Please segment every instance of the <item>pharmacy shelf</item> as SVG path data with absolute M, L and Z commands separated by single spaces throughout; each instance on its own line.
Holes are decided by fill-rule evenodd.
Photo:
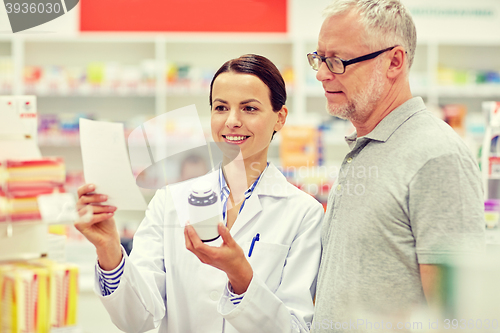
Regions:
M 311 124 L 330 119 L 325 109 L 325 98 L 321 83 L 316 81 L 315 74 L 307 63 L 306 54 L 316 49 L 316 38 L 305 38 L 290 34 L 254 34 L 170 33 L 166 34 L 146 33 L 82 33 L 74 36 L 27 35 L 21 36 L 1 36 L 0 41 L 0 57 L 12 59 L 12 80 L 5 92 L 11 91 L 15 94 L 33 93 L 39 96 L 39 114 L 53 113 L 61 115 L 71 112 L 92 114 L 97 119 L 124 122 L 138 115 L 144 117 L 159 115 L 182 106 L 196 104 L 200 116 L 209 116 L 208 99 L 209 72 L 214 71 L 225 61 L 245 53 L 256 53 L 268 56 L 282 71 L 291 70 L 293 81 L 287 82 L 289 114 L 287 124 Z M 443 64 L 461 70 L 475 70 L 500 68 L 500 60 L 491 55 L 500 53 L 500 40 L 496 42 L 422 40 L 418 44 L 410 78 L 413 95 L 423 96 L 429 105 L 438 105 L 466 99 L 471 112 L 480 110 L 479 103 L 483 100 L 500 98 L 500 84 L 444 85 L 439 82 L 439 71 Z M 153 61 L 156 69 L 152 83 L 129 86 L 121 83 L 113 88 L 86 84 L 74 85 L 70 88 L 56 82 L 51 85 L 37 86 L 25 84 L 23 75 L 25 66 L 85 66 L 93 62 L 119 62 L 127 66 L 139 66 L 142 61 Z M 78 138 L 57 137 L 45 137 L 41 134 L 39 142 L 43 151 L 62 156 L 76 163 L 75 154 L 79 154 Z M 167 82 L 167 71 L 171 62 L 181 65 L 187 65 L 198 71 L 197 79 L 188 84 Z M 327 135 L 324 141 L 325 160 L 329 161 L 338 159 L 337 151 L 345 151 L 344 129 L 334 128 L 340 132 Z M 271 160 L 279 160 L 279 139 L 274 139 L 269 152 Z M 471 67 L 470 58 L 479 48 L 484 55 L 480 63 Z M 72 164 L 72 169 L 79 168 Z
M 110 97 L 117 96 L 119 97 L 124 96 L 131 97 L 129 96 L 138 97 L 155 97 L 156 93 L 155 89 L 147 86 L 141 87 L 118 87 L 114 88 L 108 87 L 96 87 L 82 86 L 73 88 L 66 87 L 62 87 L 50 88 L 52 89 L 38 87 L 26 89 L 25 94 L 30 95 L 37 95 L 37 97 Z
M 438 86 L 437 88 L 439 96 L 444 97 L 463 97 L 480 98 L 484 97 L 489 98 L 500 98 L 500 84 L 486 84 L 484 85 L 477 85 L 455 86 Z
M 141 33 L 110 33 L 106 34 L 84 33 L 73 36 L 29 36 L 3 37 L 0 41 L 0 56 L 12 56 L 14 63 L 14 75 L 12 92 L 16 94 L 33 93 L 41 97 L 150 97 L 155 100 L 154 113 L 161 114 L 170 110 L 169 105 L 177 106 L 175 99 L 196 96 L 200 97 L 208 95 L 208 88 L 206 84 L 194 89 L 173 86 L 165 81 L 166 66 L 171 61 L 204 67 L 208 66 L 214 71 L 224 60 L 249 52 L 260 53 L 268 56 L 282 68 L 292 68 L 294 77 L 293 92 L 288 100 L 293 106 L 290 111 L 290 118 L 306 119 L 310 110 L 308 99 L 325 98 L 320 85 L 312 87 L 306 83 L 314 79 L 306 60 L 305 54 L 315 49 L 317 40 L 294 37 L 290 34 L 252 34 L 236 33 L 222 34 L 200 33 L 147 34 Z M 441 98 L 500 98 L 500 84 L 469 86 L 441 86 L 438 81 L 438 71 L 443 62 L 455 68 L 476 70 L 480 67 L 472 68 L 469 61 L 472 53 L 480 48 L 485 58 L 481 63 L 482 68 L 498 69 L 497 60 L 489 60 L 493 54 L 500 50 L 500 42 L 454 41 L 438 41 L 424 40 L 418 44 L 412 72 L 416 81 L 427 81 L 426 85 L 412 85 L 413 94 L 427 97 L 428 102 L 438 105 Z M 23 83 L 22 74 L 24 66 L 35 65 L 85 65 L 90 62 L 120 61 L 126 64 L 136 64 L 145 59 L 155 60 L 158 69 L 155 86 L 144 88 L 119 88 L 115 89 L 90 87 L 63 88 L 50 89 L 43 87 L 30 88 Z M 50 111 L 55 113 L 68 111 L 55 109 Z M 109 110 L 97 110 L 104 114 Z M 4 93 L 11 91 L 7 88 Z

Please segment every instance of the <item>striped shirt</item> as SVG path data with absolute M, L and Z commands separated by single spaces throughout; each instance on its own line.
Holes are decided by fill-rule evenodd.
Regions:
M 119 265 L 114 269 L 110 271 L 106 271 L 101 268 L 98 262 L 96 264 L 96 269 L 98 281 L 101 288 L 101 292 L 102 296 L 107 296 L 112 294 L 117 288 L 119 284 L 122 275 L 124 271 L 125 257 L 123 256 L 121 261 Z M 122 250 L 122 254 L 126 251 Z
M 101 291 L 102 296 L 107 296 L 112 294 L 117 289 L 124 270 L 125 257 L 123 256 L 121 263 L 114 270 L 108 271 L 102 270 L 97 261 L 96 266 L 96 271 Z M 219 183 L 221 191 L 220 195 L 222 206 L 222 211 L 224 223 L 227 224 L 227 204 L 230 193 L 230 190 L 227 184 L 221 167 L 219 169 Z M 238 212 L 241 213 L 246 201 L 251 195 L 258 184 L 262 176 L 269 166 L 269 162 L 264 170 L 249 188 L 244 192 L 244 199 Z M 235 294 L 231 286 L 228 282 L 228 289 L 231 301 L 234 305 L 238 305 L 244 297 L 245 293 L 241 294 Z

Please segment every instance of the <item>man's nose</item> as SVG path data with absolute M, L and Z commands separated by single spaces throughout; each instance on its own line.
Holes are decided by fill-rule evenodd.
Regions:
M 328 69 L 328 67 L 325 62 L 322 62 L 318 70 L 316 75 L 316 79 L 321 82 L 326 80 L 330 80 L 334 78 L 334 74 Z

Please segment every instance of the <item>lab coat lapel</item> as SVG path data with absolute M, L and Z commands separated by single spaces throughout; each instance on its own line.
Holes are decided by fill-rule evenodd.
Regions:
M 291 187 L 292 185 L 287 181 L 285 177 L 274 165 L 275 164 L 270 163 L 269 167 L 263 176 L 264 177 L 261 181 L 257 187 L 255 191 L 260 197 L 266 196 L 281 197 L 287 197 L 290 193 Z
M 235 237 L 239 231 L 243 229 L 248 223 L 262 211 L 262 203 L 266 196 L 283 197 L 287 197 L 287 189 L 290 185 L 278 169 L 271 163 L 249 199 L 246 200 L 244 208 L 238 216 L 231 230 L 232 236 Z
M 231 229 L 231 233 L 233 237 L 237 235 L 238 232 L 253 218 L 262 211 L 262 208 L 259 196 L 254 193 L 245 201 L 244 208 L 238 216 L 232 228 Z

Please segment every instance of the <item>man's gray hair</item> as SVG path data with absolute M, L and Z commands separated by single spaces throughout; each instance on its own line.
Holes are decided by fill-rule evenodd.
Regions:
M 399 0 L 333 0 L 332 4 L 325 8 L 324 13 L 325 18 L 349 12 L 353 9 L 357 11 L 361 17 L 360 21 L 365 28 L 366 33 L 366 45 L 375 51 L 392 46 L 399 45 L 403 47 L 407 53 L 408 61 L 408 69 L 411 68 L 415 54 L 416 42 L 416 29 L 412 18 L 409 12 Z

